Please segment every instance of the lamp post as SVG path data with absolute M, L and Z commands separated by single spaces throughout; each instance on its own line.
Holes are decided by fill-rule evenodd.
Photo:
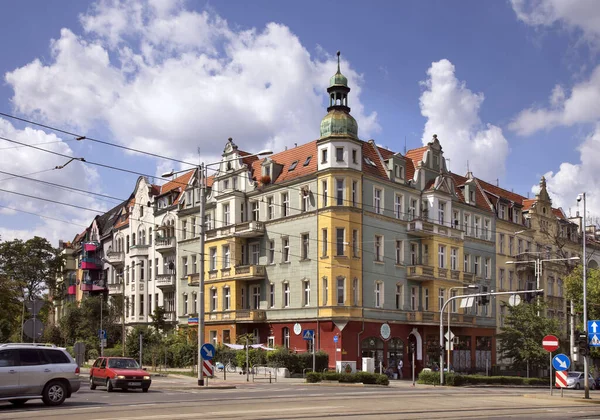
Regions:
M 586 194 L 585 192 L 578 195 L 577 202 L 583 200 L 583 227 L 582 231 L 583 249 L 583 320 L 583 327 L 587 335 L 587 323 L 588 319 L 587 308 L 587 277 L 586 244 Z M 584 398 L 589 400 L 589 371 L 588 360 L 587 355 L 583 357 L 584 365 L 584 390 L 585 388 Z
M 450 330 L 451 318 L 451 307 L 449 304 L 448 308 L 447 319 L 448 330 L 447 328 L 448 333 L 448 337 L 447 360 L 447 364 L 448 372 L 450 372 L 451 345 L 450 343 L 452 339 Z M 474 284 L 470 284 L 465 286 L 458 286 L 449 288 L 448 294 L 449 292 L 448 298 L 452 297 L 452 290 L 469 289 L 477 289 L 480 287 Z M 444 370 L 443 362 L 442 362 L 439 369 Z M 439 347 L 442 347 L 441 342 Z M 443 361 L 443 356 L 441 360 Z M 443 355 L 443 351 L 442 354 Z
M 204 381 L 202 371 L 203 361 L 201 349 L 204 344 L 204 329 L 205 325 L 204 318 L 204 280 L 205 272 L 204 268 L 205 264 L 204 258 L 205 226 L 204 222 L 205 216 L 206 199 L 205 192 L 207 167 L 221 164 L 228 161 L 220 161 L 207 164 L 201 162 L 197 168 L 197 173 L 199 185 L 199 211 L 200 223 L 198 231 L 199 235 L 199 280 L 198 288 L 199 298 L 198 321 L 198 363 L 197 368 L 198 378 L 197 380 L 198 386 L 204 386 Z M 240 155 L 239 159 L 256 156 L 270 155 L 273 151 L 265 150 L 254 154 L 246 155 L 242 157 Z M 187 172 L 191 169 L 187 169 L 181 171 L 164 173 L 161 177 L 169 177 L 178 173 Z

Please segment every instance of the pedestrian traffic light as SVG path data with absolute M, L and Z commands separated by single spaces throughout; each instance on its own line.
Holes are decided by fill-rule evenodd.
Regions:
M 489 302 L 489 296 L 485 295 L 487 296 L 480 296 L 479 299 L 478 304 L 482 306 L 484 306 L 488 304 Z
M 589 354 L 589 350 L 588 337 L 587 332 L 581 332 L 577 331 L 576 333 L 577 339 L 578 351 L 579 355 L 584 356 L 590 355 Z

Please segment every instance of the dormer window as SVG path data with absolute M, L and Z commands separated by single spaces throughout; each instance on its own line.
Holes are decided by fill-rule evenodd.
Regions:
M 336 147 L 336 161 L 339 162 L 343 162 L 344 160 L 344 148 L 342 147 Z
M 303 165 L 304 166 L 308 166 L 311 160 L 312 156 L 308 156 L 305 161 Z
M 293 171 L 296 167 L 298 163 L 297 159 L 296 161 L 292 162 L 288 170 L 289 172 Z
M 321 154 L 321 163 L 327 163 L 328 161 L 328 150 L 326 149 L 322 149 Z
M 471 204 L 475 204 L 475 191 L 474 191 L 470 189 L 469 192 L 469 201 Z
M 506 218 L 506 206 L 501 204 L 499 208 L 499 218 L 503 220 Z

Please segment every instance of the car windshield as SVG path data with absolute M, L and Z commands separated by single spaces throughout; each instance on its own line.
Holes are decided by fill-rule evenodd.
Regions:
M 108 363 L 108 367 L 110 368 L 123 369 L 138 369 L 139 367 L 138 363 L 133 359 L 109 359 Z
M 579 377 L 580 373 L 578 372 L 569 372 L 568 375 L 568 377 L 575 377 L 573 378 Z

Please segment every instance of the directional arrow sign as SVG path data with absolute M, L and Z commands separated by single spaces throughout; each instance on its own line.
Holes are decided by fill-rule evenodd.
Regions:
M 210 360 L 214 357 L 215 353 L 215 349 L 213 345 L 209 343 L 205 343 L 201 348 L 201 354 L 202 358 L 206 360 Z
M 552 364 L 554 368 L 558 371 L 563 371 L 567 370 L 570 366 L 571 363 L 569 357 L 564 354 L 557 354 L 552 360 Z
M 600 332 L 600 320 L 592 320 L 587 322 L 587 329 L 588 333 L 596 333 Z

